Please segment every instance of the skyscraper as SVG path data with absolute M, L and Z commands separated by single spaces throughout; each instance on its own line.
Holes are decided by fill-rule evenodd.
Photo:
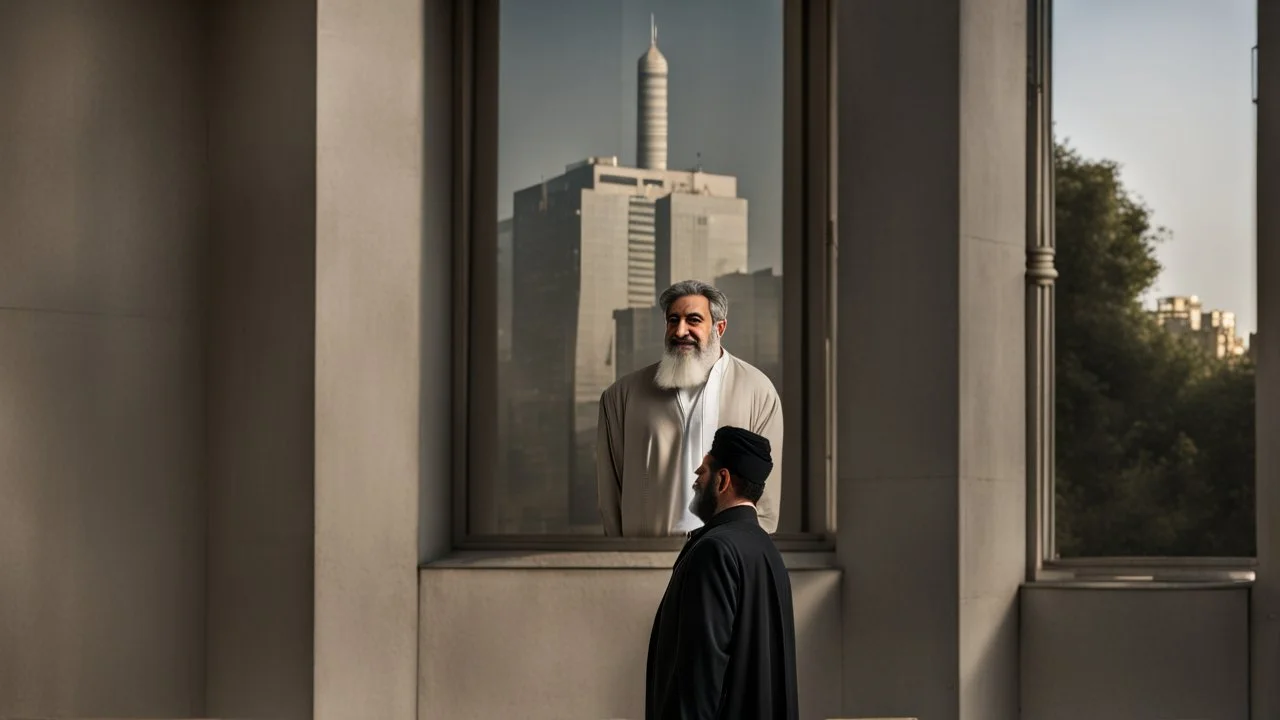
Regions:
M 509 500 L 521 504 L 524 518 L 512 531 L 589 531 L 599 528 L 595 483 L 595 436 L 599 396 L 617 377 L 614 311 L 655 306 L 657 293 L 674 279 L 705 279 L 747 269 L 747 200 L 737 197 L 737 179 L 700 170 L 667 170 L 667 62 L 656 46 L 656 31 L 651 30 L 650 45 L 639 63 L 637 167 L 624 167 L 616 157 L 595 157 L 567 166 L 563 174 L 515 192 L 512 222 L 512 330 L 510 467 L 524 491 Z
M 500 363 L 509 361 L 512 353 L 512 333 L 513 247 L 513 224 L 511 219 L 505 219 L 498 222 L 497 237 L 497 274 L 498 334 L 497 345 Z
M 1189 337 L 1216 358 L 1237 358 L 1246 355 L 1245 340 L 1236 333 L 1235 313 L 1221 310 L 1204 310 L 1200 299 L 1195 295 L 1162 297 L 1158 299 L 1156 310 L 1152 313 L 1158 323 L 1169 332 Z
M 727 296 L 729 304 L 729 319 L 723 346 L 730 352 L 761 370 L 781 393 L 783 386 L 781 368 L 782 328 L 781 319 L 782 297 L 782 276 L 773 273 L 773 269 L 764 269 L 751 273 L 734 273 L 717 277 L 714 284 Z
M 638 61 L 637 106 L 637 166 L 646 169 L 666 169 L 668 153 L 668 63 L 658 48 L 656 23 L 651 15 L 650 46 Z
M 663 352 L 665 337 L 665 319 L 661 309 L 655 305 L 644 308 L 629 308 L 615 311 L 614 316 L 616 329 L 615 346 L 615 377 L 620 378 L 630 373 L 641 369 L 657 361 Z

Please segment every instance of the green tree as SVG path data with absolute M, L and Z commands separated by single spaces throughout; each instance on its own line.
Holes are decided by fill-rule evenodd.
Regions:
M 1256 552 L 1255 517 L 1255 369 L 1250 359 L 1234 364 L 1217 363 L 1211 374 L 1191 386 L 1181 407 L 1180 425 L 1198 443 L 1197 472 L 1208 488 L 1204 503 L 1198 507 L 1198 533 L 1191 551 L 1182 553 L 1224 557 L 1253 556 Z
M 1155 248 L 1170 235 L 1152 224 L 1151 212 L 1123 186 L 1116 162 L 1086 160 L 1065 144 L 1055 147 L 1057 264 L 1060 273 L 1056 293 L 1056 525 L 1058 550 L 1064 556 L 1253 555 L 1253 367 L 1246 361 L 1230 363 L 1215 359 L 1191 341 L 1163 330 L 1140 302 L 1161 272 Z

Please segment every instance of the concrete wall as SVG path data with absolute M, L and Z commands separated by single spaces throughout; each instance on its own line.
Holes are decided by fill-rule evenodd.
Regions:
M 439 299 L 448 297 L 451 253 L 451 73 L 439 59 L 450 52 L 449 0 L 321 0 L 317 7 L 317 106 L 315 470 L 315 716 L 318 720 L 399 719 L 417 715 L 418 562 L 424 552 L 449 538 L 451 305 Z M 431 72 L 424 76 L 424 56 L 432 58 Z
M 418 717 L 423 720 L 516 717 L 532 720 L 575 718 L 644 718 L 645 665 L 650 630 L 655 612 L 670 576 L 674 553 L 649 567 L 624 568 L 620 557 L 609 558 L 610 569 L 551 567 L 465 567 L 462 562 L 421 571 L 421 614 Z M 798 674 L 802 720 L 820 720 L 840 715 L 840 572 L 828 570 L 792 570 L 797 636 Z
M 838 4 L 838 350 L 837 357 L 839 477 L 837 554 L 844 573 L 844 713 L 856 716 L 917 716 L 931 720 L 1012 720 L 1017 717 L 1017 596 L 1025 561 L 1025 258 L 1025 146 L 1007 139 L 1025 136 L 1026 3 L 1019 0 L 927 0 L 889 3 L 867 0 Z M 865 352 L 879 346 L 894 346 L 895 353 Z
M 1239 720 L 1249 719 L 1249 590 L 1243 587 L 1227 588 L 1187 586 L 1161 589 L 1125 589 L 1034 585 L 1024 588 L 1022 596 L 1022 720 L 1108 720 L 1204 718 Z
M 208 714 L 219 717 L 310 718 L 312 707 L 314 556 L 314 429 L 316 146 L 316 6 L 314 0 L 221 0 L 209 6 L 210 77 L 209 90 L 211 233 L 208 257 L 209 325 L 206 344 L 208 436 Z
M 0 716 L 181 716 L 201 712 L 204 677 L 204 527 L 201 267 L 207 226 L 204 27 L 202 3 L 171 0 L 10 0 L 0 4 L 0 350 Z
M 456 560 L 418 572 L 417 565 L 449 551 L 452 189 L 452 27 L 448 0 L 204 2 L 166 0 L 12 0 L 0 3 L 0 585 L 0 715 L 186 716 L 203 713 L 294 718 L 469 717 L 546 710 L 547 715 L 639 716 L 645 636 L 670 566 L 619 555 L 598 567 L 468 567 Z M 1014 569 L 1022 546 L 1020 392 L 1021 353 L 1021 253 L 1013 250 L 1020 148 L 1001 142 L 1022 119 L 1013 59 L 1021 2 L 931 0 L 918 4 L 842 3 L 841 68 L 841 448 L 839 570 L 795 570 L 804 717 L 891 713 L 929 718 L 1009 718 L 1018 683 Z M 1022 601 L 1022 705 L 1029 718 L 1098 717 L 1126 706 L 1184 716 L 1237 717 L 1249 685 L 1244 590 L 1072 591 L 1031 587 Z M 900 305 L 914 327 L 908 361 L 859 353 L 858 346 L 902 327 L 875 316 L 886 303 Z M 1257 615 L 1259 668 L 1274 656 L 1274 592 Z M 1271 589 L 1268 505 L 1260 482 L 1262 582 Z M 1260 113 L 1260 188 L 1275 169 L 1266 163 L 1269 116 Z M 1259 418 L 1270 395 L 1264 342 Z

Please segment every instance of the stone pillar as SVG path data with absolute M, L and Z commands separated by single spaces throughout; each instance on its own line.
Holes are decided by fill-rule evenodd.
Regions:
M 1012 720 L 1018 716 L 1017 596 L 1026 557 L 1026 411 L 1025 398 L 1027 13 L 1025 0 L 862 0 L 838 5 L 838 35 L 839 395 L 838 559 L 844 570 L 844 713 L 856 716 L 911 716 L 936 720 Z
M 418 564 L 426 550 L 448 544 L 448 522 L 425 529 L 420 502 L 433 497 L 432 512 L 448 508 L 448 424 L 438 423 L 449 411 L 450 248 L 452 83 L 446 59 L 452 56 L 451 2 L 410 0 L 322 0 L 317 4 L 315 472 L 315 620 L 314 717 L 318 720 L 411 720 L 417 713 Z

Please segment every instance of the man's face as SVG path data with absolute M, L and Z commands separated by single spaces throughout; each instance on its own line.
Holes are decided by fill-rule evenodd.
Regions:
M 671 306 L 666 319 L 667 323 L 665 336 L 668 350 L 685 355 L 697 354 L 708 349 L 715 333 L 715 340 L 724 332 L 726 321 L 713 322 L 708 299 L 701 295 L 689 295 L 677 299 Z
M 718 501 L 719 489 L 722 483 L 728 480 L 724 478 L 725 470 L 713 471 L 714 464 L 712 459 L 708 454 L 696 471 L 696 478 L 693 485 L 694 493 L 688 509 L 704 523 L 708 523 L 718 510 Z

